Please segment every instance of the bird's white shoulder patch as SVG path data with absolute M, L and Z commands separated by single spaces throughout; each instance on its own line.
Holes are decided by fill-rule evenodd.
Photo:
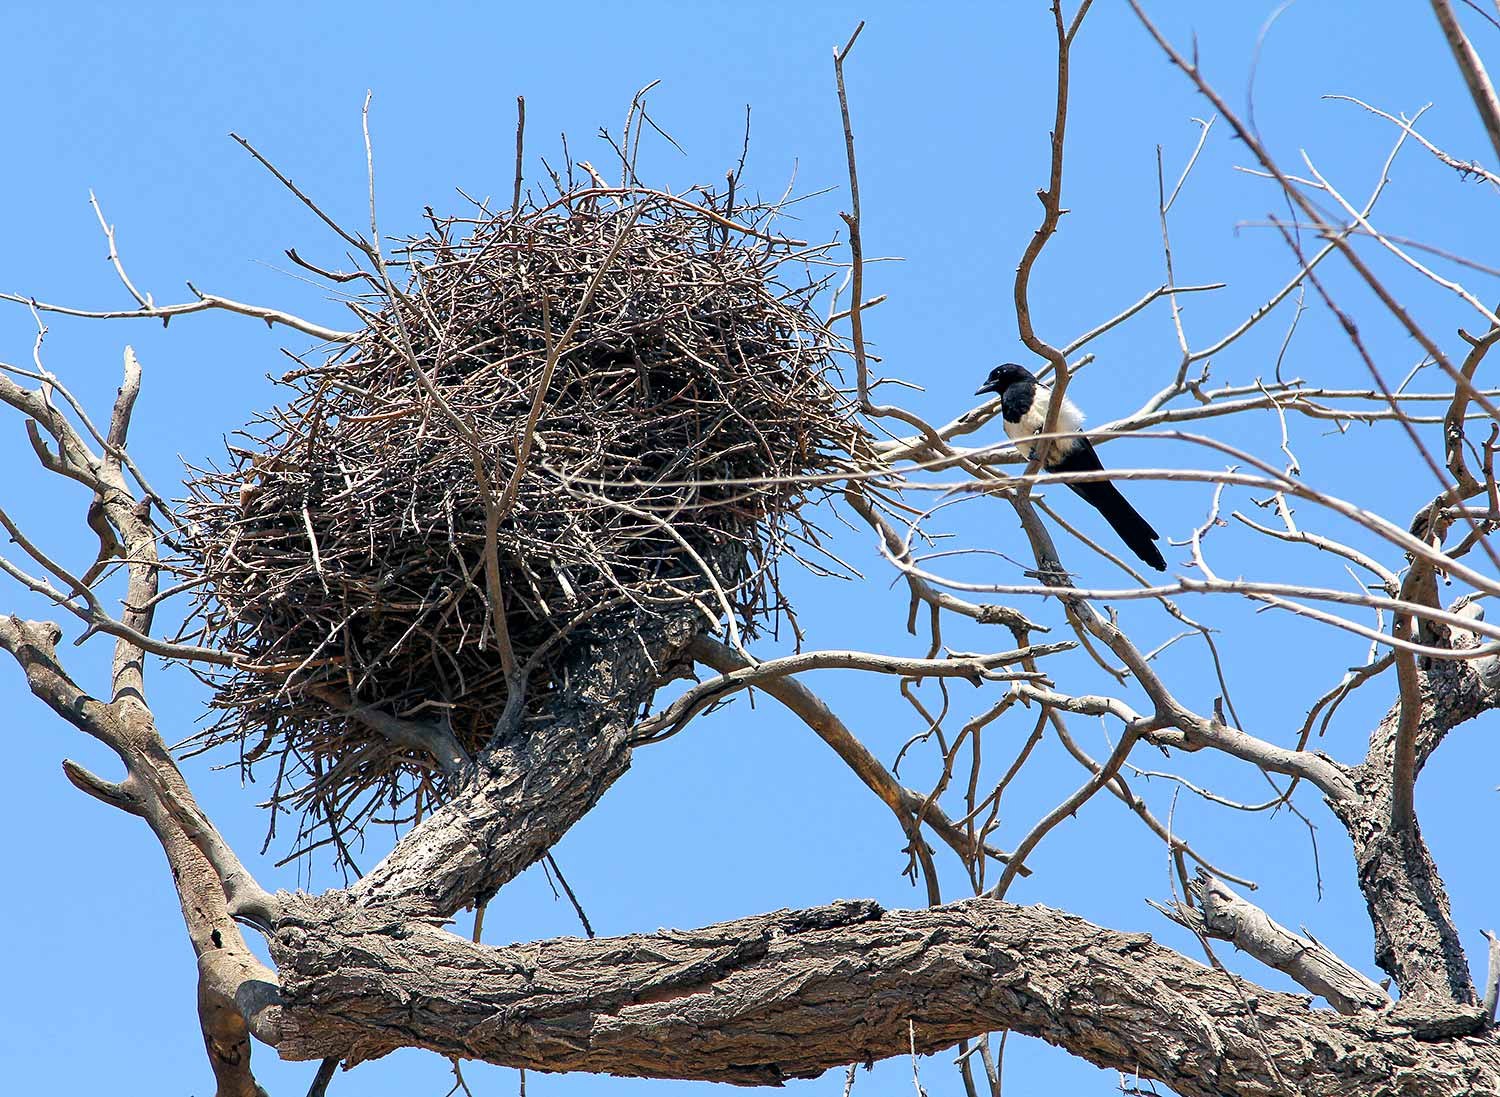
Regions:
M 1035 445 L 1028 440 L 1044 429 L 1050 408 L 1052 394 L 1050 388 L 1038 384 L 1032 406 L 1019 422 L 1005 421 L 1003 425 L 1007 436 L 1018 442 L 1017 450 L 1029 461 Z M 1069 433 L 1081 430 L 1084 420 L 1083 412 L 1064 394 L 1056 428 L 1058 433 Z M 1072 447 L 1064 443 L 1061 448 L 1063 452 Z
M 1064 394 L 1058 422 L 1058 431 L 1076 432 L 1082 429 L 1085 417 L 1081 410 Z

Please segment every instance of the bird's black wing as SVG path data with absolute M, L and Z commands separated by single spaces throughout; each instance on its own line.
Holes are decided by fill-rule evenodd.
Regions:
M 1071 489 L 1101 513 L 1127 546 L 1146 564 L 1160 572 L 1166 569 L 1165 561 L 1155 542 L 1160 536 L 1122 495 L 1113 483 L 1107 480 L 1069 483 Z M 1101 471 L 1103 467 L 1092 444 L 1086 438 L 1078 438 L 1066 455 L 1048 468 L 1053 472 L 1074 472 Z

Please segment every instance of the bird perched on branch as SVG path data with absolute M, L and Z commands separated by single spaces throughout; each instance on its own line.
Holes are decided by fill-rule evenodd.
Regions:
M 1043 467 L 1054 473 L 1101 471 L 1103 467 L 1089 439 L 1074 433 L 1081 429 L 1084 416 L 1064 394 L 1055 427 L 1056 434 L 1071 435 L 1048 442 L 1032 442 L 1032 437 L 1045 429 L 1052 398 L 1052 390 L 1021 365 L 1007 362 L 994 368 L 975 395 L 993 393 L 1000 396 L 1004 430 L 1009 438 L 1017 442 L 1020 453 L 1030 461 L 1036 446 L 1046 446 Z M 1068 487 L 1097 509 L 1135 555 L 1155 570 L 1165 571 L 1165 561 L 1155 542 L 1160 536 L 1123 496 L 1111 481 L 1102 480 L 1068 483 Z

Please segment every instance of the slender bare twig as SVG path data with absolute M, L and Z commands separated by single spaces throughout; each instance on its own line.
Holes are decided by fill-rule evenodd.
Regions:
M 805 652 L 766 661 L 731 672 L 689 689 L 665 710 L 637 726 L 633 737 L 644 743 L 670 737 L 701 711 L 739 689 L 763 685 L 768 681 L 813 670 L 834 669 L 856 670 L 909 677 L 962 677 L 977 685 L 984 681 L 1020 681 L 1042 676 L 1033 671 L 1005 672 L 998 668 L 1072 649 L 1075 645 L 1066 641 L 983 655 L 951 656 L 945 659 L 909 658 L 855 651 L 823 651 Z
M 40 301 L 30 297 L 0 292 L 0 299 L 34 307 L 43 312 L 73 317 L 93 319 L 157 319 L 168 323 L 173 317 L 214 310 L 229 312 L 262 320 L 269 326 L 281 325 L 329 343 L 347 343 L 355 337 L 356 332 L 331 329 L 277 309 L 241 302 L 219 295 L 200 292 L 189 283 L 189 288 L 196 295 L 193 301 L 169 305 L 150 305 L 132 310 L 86 310 Z

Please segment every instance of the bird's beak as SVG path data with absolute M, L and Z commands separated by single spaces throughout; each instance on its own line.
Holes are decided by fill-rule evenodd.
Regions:
M 999 392 L 998 386 L 993 382 L 988 382 L 976 390 L 975 395 L 990 394 Z

